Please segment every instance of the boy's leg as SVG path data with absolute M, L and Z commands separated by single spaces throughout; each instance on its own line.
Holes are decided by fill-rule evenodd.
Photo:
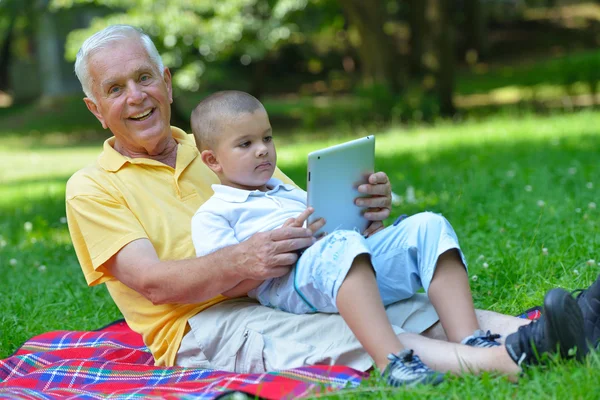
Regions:
M 389 384 L 395 386 L 411 385 L 419 383 L 437 384 L 442 380 L 442 376 L 430 369 L 408 350 L 402 352 L 403 348 L 389 320 L 381 298 L 365 239 L 356 231 L 335 231 L 305 251 L 295 267 L 296 276 L 294 287 L 299 297 L 313 309 L 323 312 L 339 312 L 349 328 L 380 370 L 385 372 L 386 379 Z
M 338 290 L 336 302 L 340 314 L 361 344 L 373 359 L 378 368 L 383 371 L 389 362 L 387 356 L 391 353 L 399 353 L 403 347 L 391 326 L 381 299 L 372 267 L 368 255 L 363 254 L 356 258 L 348 274 Z
M 365 240 L 359 233 L 352 231 L 335 231 L 312 246 L 303 253 L 295 267 L 295 276 L 293 281 L 287 280 L 286 284 L 279 287 L 286 290 L 290 289 L 296 292 L 289 296 L 283 296 L 281 290 L 276 295 L 270 294 L 272 302 L 279 300 L 278 308 L 299 313 L 310 308 L 320 312 L 338 312 L 377 366 L 383 371 L 389 362 L 387 355 L 400 352 L 403 348 L 389 320 L 381 298 Z M 288 304 L 293 297 L 298 297 L 292 304 Z
M 428 296 L 440 318 L 440 321 L 449 341 L 458 343 L 466 337 L 470 336 L 479 326 L 475 312 L 467 273 L 457 250 L 451 249 L 440 255 L 438 259 L 433 278 L 429 286 Z
M 446 337 L 452 341 L 459 342 L 471 335 L 479 328 L 473 305 L 466 268 L 460 252 L 458 240 L 453 229 L 446 219 L 440 215 L 427 212 L 409 217 L 396 226 L 389 227 L 366 240 L 372 253 L 372 259 L 383 300 L 386 305 L 403 299 L 413 294 L 421 287 L 425 289 L 440 318 L 442 325 L 446 331 Z

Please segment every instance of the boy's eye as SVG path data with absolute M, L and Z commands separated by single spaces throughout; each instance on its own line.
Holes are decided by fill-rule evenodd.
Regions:
M 250 143 L 250 141 L 246 141 L 241 143 L 240 144 L 239 146 L 243 148 L 245 148 L 249 147 Z
M 262 140 L 267 143 L 272 141 L 272 136 L 267 136 Z

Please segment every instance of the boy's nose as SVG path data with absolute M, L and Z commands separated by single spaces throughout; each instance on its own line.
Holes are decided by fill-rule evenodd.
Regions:
M 266 156 L 268 153 L 268 148 L 264 144 L 260 146 L 259 147 L 257 152 L 257 156 L 262 157 Z

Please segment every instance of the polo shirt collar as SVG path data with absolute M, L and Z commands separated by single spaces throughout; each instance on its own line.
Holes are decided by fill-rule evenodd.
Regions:
M 232 203 L 242 203 L 247 201 L 248 197 L 253 196 L 261 196 L 274 193 L 282 189 L 288 191 L 294 190 L 295 186 L 290 184 L 285 184 L 280 180 L 276 178 L 272 178 L 267 182 L 267 186 L 273 188 L 265 192 L 257 190 L 252 191 L 235 188 L 219 184 L 213 184 L 212 188 L 214 192 L 214 197 Z
M 108 172 L 116 172 L 127 163 L 134 164 L 141 164 L 163 166 L 164 164 L 154 160 L 146 158 L 133 158 L 125 156 L 118 152 L 114 148 L 115 138 L 114 136 L 104 141 L 103 150 L 98 159 L 99 165 Z M 179 145 L 177 157 L 178 162 L 181 160 L 188 165 L 198 154 L 193 136 L 187 134 L 182 130 L 172 126 L 171 130 L 173 137 Z

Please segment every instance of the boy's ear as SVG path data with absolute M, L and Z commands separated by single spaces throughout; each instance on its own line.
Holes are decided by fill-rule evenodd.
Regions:
M 216 173 L 220 173 L 222 170 L 222 168 L 218 161 L 214 152 L 215 151 L 209 150 L 205 150 L 201 152 L 201 158 L 204 163 L 212 170 Z

